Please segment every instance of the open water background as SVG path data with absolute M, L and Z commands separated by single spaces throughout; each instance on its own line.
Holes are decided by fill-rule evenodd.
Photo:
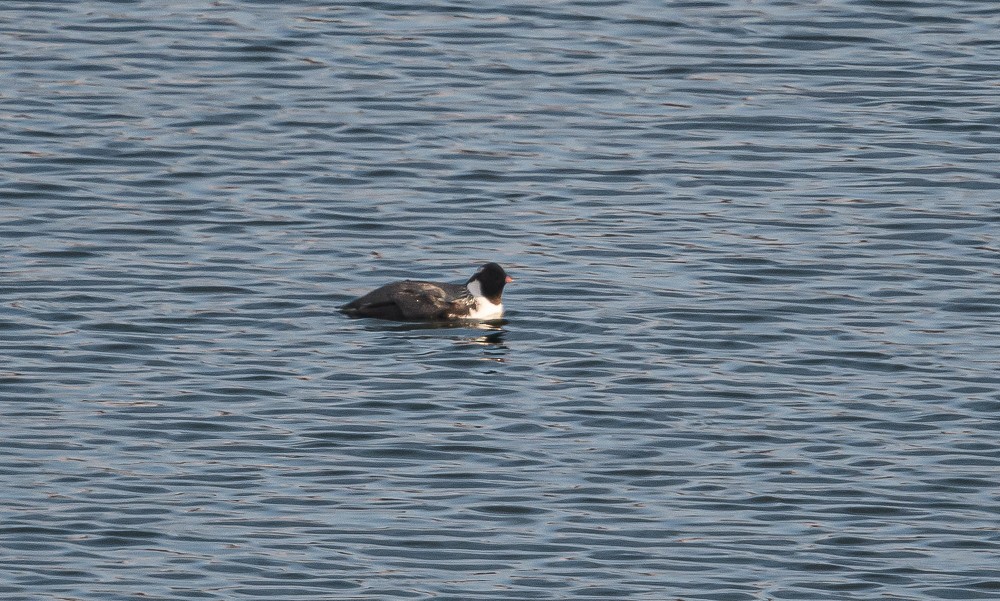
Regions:
M 3 2 L 0 11 L 0 596 L 7 600 L 348 599 L 533 600 L 1000 599 L 1000 69 L 1000 8 L 995 2 L 925 1 L 451 2 L 144 2 Z M 462 281 L 488 259 L 502 263 L 516 279 L 505 296 L 507 321 L 491 329 L 423 327 L 343 318 L 334 307 L 378 285 L 405 277 Z

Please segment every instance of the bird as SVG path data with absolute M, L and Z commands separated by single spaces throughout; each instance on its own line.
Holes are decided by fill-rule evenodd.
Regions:
M 499 264 L 490 262 L 479 268 L 464 285 L 410 280 L 399 281 L 387 284 L 340 307 L 340 311 L 349 316 L 401 321 L 457 321 L 466 320 L 489 321 L 501 319 L 503 312 L 502 295 L 505 285 L 514 281 Z

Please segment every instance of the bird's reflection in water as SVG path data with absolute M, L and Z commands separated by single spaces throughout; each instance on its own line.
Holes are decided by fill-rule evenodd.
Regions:
M 479 345 L 485 347 L 487 356 L 482 359 L 502 362 L 505 360 L 503 356 L 490 356 L 500 354 L 505 355 L 508 348 L 504 341 L 507 332 L 499 325 L 483 323 L 477 325 L 476 329 L 481 330 L 490 330 L 482 335 L 469 338 L 467 342 L 473 345 Z
M 505 337 L 507 333 L 503 326 L 509 323 L 506 319 L 486 322 L 469 321 L 465 322 L 430 322 L 396 323 L 379 327 L 382 331 L 399 332 L 415 332 L 435 330 L 446 330 L 465 331 L 462 336 L 456 337 L 455 342 L 458 346 L 465 345 L 487 347 L 483 350 L 492 349 L 489 355 L 496 355 L 498 350 L 505 355 L 508 348 L 505 343 Z M 485 356 L 484 360 L 503 362 L 505 358 L 494 356 Z
M 483 353 L 482 360 L 500 363 L 505 363 L 508 348 L 504 341 L 507 332 L 497 323 L 481 323 L 476 325 L 476 329 L 481 330 L 489 330 L 489 332 L 482 335 L 469 338 L 465 342 L 471 346 L 479 346 L 483 348 Z
M 473 338 L 471 341 L 478 344 L 489 345 L 503 345 L 506 333 L 503 329 L 486 335 Z
M 453 330 L 468 329 L 494 331 L 492 332 L 503 331 L 502 326 L 508 324 L 509 320 L 495 320 L 493 321 L 449 321 L 427 322 L 372 322 L 378 325 L 372 328 L 384 331 L 401 332 L 447 329 Z

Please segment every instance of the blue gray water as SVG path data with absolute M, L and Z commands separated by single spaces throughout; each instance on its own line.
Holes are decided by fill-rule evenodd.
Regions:
M 1000 34 L 1000 8 L 990 1 L 773 1 L 477 3 L 461 2 L 60 2 L 3 2 L 0 10 L 0 594 L 5 600 L 347 599 L 533 600 L 1000 599 Z M 335 306 L 382 283 L 405 277 L 462 281 L 489 259 L 502 263 L 517 280 L 505 294 L 506 322 L 489 328 L 435 328 L 344 318 Z

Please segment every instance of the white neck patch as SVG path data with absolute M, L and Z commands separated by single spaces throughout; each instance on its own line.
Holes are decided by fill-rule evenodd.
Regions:
M 467 288 L 472 296 L 477 298 L 477 300 L 484 297 L 483 296 L 481 288 L 481 283 L 477 280 L 472 280 L 467 284 Z
M 481 286 L 479 280 L 473 280 L 466 285 L 475 302 L 475 306 L 466 318 L 482 320 L 499 319 L 503 313 L 503 307 L 502 303 L 493 303 L 482 294 Z

